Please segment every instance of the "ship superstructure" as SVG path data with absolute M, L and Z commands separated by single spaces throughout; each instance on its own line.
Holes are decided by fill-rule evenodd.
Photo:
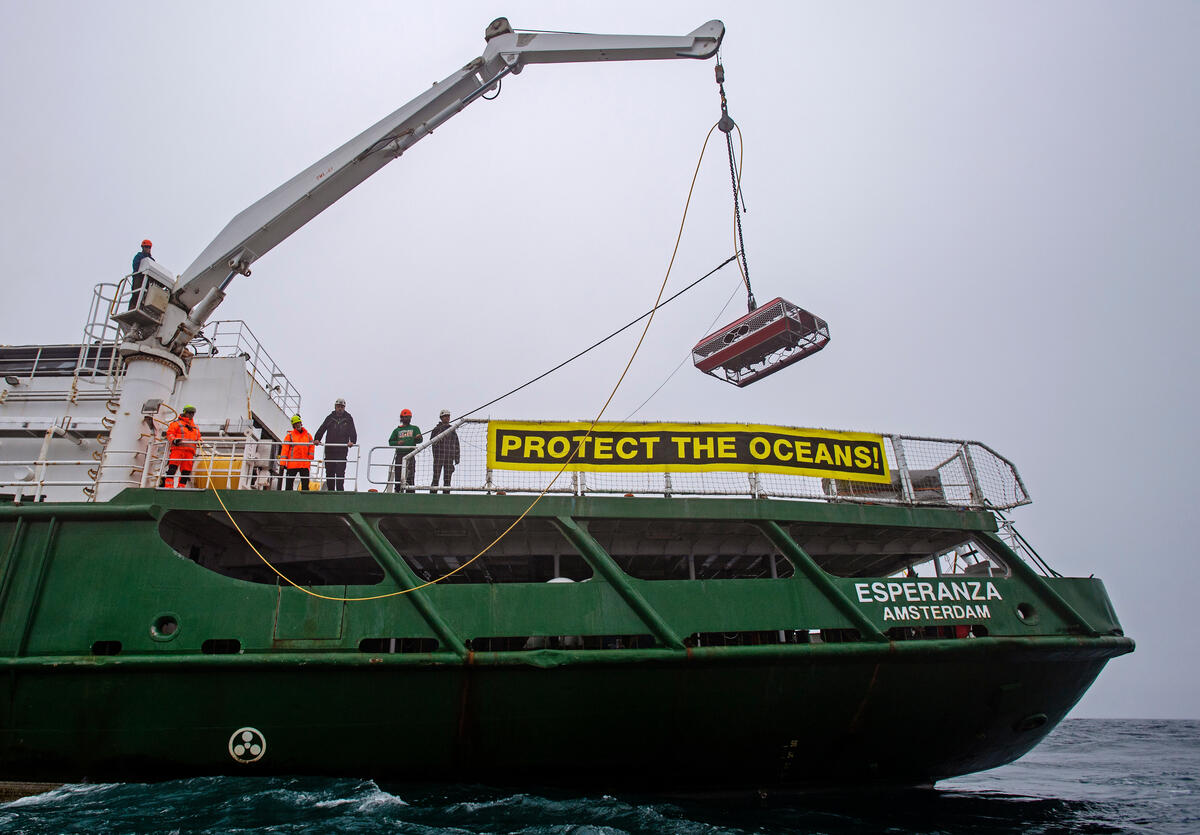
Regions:
M 110 449 L 124 381 L 124 368 L 118 352 L 119 330 L 110 316 L 125 289 L 128 300 L 128 277 L 121 282 L 98 285 L 82 343 L 0 347 L 0 500 L 17 502 L 94 501 L 106 485 L 117 489 L 158 484 L 166 460 L 163 432 L 186 402 L 199 407 L 198 427 L 204 435 L 211 455 L 222 441 L 235 441 L 247 465 L 237 472 L 248 480 L 263 479 L 276 470 L 277 444 L 287 431 L 289 416 L 299 410 L 300 394 L 243 321 L 211 321 L 187 350 L 188 371 L 168 400 L 154 399 L 142 403 L 136 444 L 128 451 L 137 465 L 122 470 L 102 467 L 105 452 Z

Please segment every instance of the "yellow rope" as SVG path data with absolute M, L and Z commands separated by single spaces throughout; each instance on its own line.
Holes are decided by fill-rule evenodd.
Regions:
M 438 578 L 410 588 L 383 594 L 354 598 L 329 596 L 318 593 L 299 585 L 284 574 L 262 555 L 242 530 L 221 498 L 220 494 L 210 478 L 209 486 L 228 519 L 250 548 L 271 571 L 288 584 L 306 594 L 319 599 L 344 602 L 362 602 L 382 599 L 404 595 L 437 584 L 463 570 L 485 554 L 519 524 L 545 496 L 574 459 L 601 419 L 624 380 L 643 343 L 660 303 L 677 255 L 700 167 L 710 138 L 717 126 L 715 123 L 706 135 L 691 182 L 674 248 L 654 305 L 641 335 L 625 367 L 602 407 L 569 457 L 543 490 L 515 521 L 474 557 Z

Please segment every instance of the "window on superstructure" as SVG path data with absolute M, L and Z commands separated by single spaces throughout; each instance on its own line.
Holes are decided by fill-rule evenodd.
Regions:
M 996 550 L 968 530 L 827 524 L 805 522 L 788 525 L 788 532 L 797 544 L 826 572 L 838 577 L 947 576 L 1008 576 L 1010 570 Z
M 741 521 L 681 519 L 659 520 L 625 519 L 588 519 L 587 530 L 624 572 L 638 579 L 659 580 L 777 579 L 792 577 L 794 570 L 792 564 L 776 550 L 756 526 Z
M 73 376 L 78 368 L 108 368 L 114 361 L 114 348 L 110 345 L 49 345 L 45 346 L 0 346 L 0 377 L 11 375 L 22 377 L 62 377 Z
M 285 582 L 255 553 L 255 549 L 286 577 L 299 585 L 373 585 L 382 582 L 385 576 L 382 569 L 342 516 L 335 514 L 256 512 L 235 512 L 239 533 L 224 512 L 173 510 L 165 514 L 159 526 L 160 535 L 176 552 L 203 567 L 228 577 L 272 585 Z
M 583 581 L 593 576 L 591 568 L 549 519 L 527 517 L 501 538 L 504 532 L 514 521 L 512 517 L 454 517 L 397 515 L 378 518 L 379 529 L 418 577 L 425 581 L 438 581 L 442 583 L 542 583 L 557 580 Z

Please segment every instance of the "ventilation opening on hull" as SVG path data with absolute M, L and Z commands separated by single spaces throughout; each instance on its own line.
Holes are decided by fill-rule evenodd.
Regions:
M 537 636 L 477 637 L 466 641 L 467 648 L 476 652 L 514 652 L 544 649 L 593 650 L 650 649 L 660 646 L 650 634 L 637 635 Z
M 98 656 L 114 656 L 119 654 L 122 649 L 122 642 L 113 640 L 101 640 L 93 643 L 91 649 L 91 654 Z
M 834 576 L 852 578 L 881 578 L 896 577 L 910 579 L 1007 577 L 1010 569 L 989 544 L 969 531 L 921 528 L 826 524 L 805 522 L 789 524 L 788 531 L 795 542 L 825 571 Z
M 885 633 L 889 639 L 895 641 L 918 640 L 938 640 L 988 637 L 988 628 L 982 624 L 957 624 L 946 626 L 893 627 Z
M 202 643 L 201 650 L 203 654 L 214 655 L 228 655 L 239 654 L 241 651 L 241 645 L 239 640 L 235 639 L 208 639 Z
M 801 629 L 787 628 L 775 630 L 765 630 L 693 633 L 683 640 L 686 646 L 699 648 L 706 647 L 751 646 L 795 644 L 809 644 L 851 642 L 862 640 L 860 635 L 856 629 Z
M 626 574 L 644 580 L 782 579 L 791 577 L 795 570 L 754 525 L 738 521 L 682 519 L 659 520 L 594 518 L 586 520 L 588 531 Z
M 492 544 L 513 522 L 512 517 L 449 517 L 404 515 L 378 518 L 378 528 L 418 577 L 426 581 L 441 579 L 441 584 L 482 583 L 541 583 L 567 580 L 582 581 L 592 578 L 592 569 L 549 519 L 526 517 L 498 542 Z M 486 549 L 486 553 L 477 559 L 471 560 Z
M 159 526 L 159 534 L 177 553 L 205 568 L 228 577 L 275 586 L 283 581 L 256 553 L 255 549 L 290 580 L 301 585 L 375 585 L 383 581 L 385 573 L 342 516 L 330 513 L 236 512 L 235 517 L 242 533 L 235 529 L 223 511 L 171 510 L 164 515 Z
M 438 640 L 429 638 L 396 637 L 398 638 L 364 638 L 359 643 L 358 648 L 360 652 L 378 655 L 383 654 L 426 654 L 436 652 L 439 646 Z

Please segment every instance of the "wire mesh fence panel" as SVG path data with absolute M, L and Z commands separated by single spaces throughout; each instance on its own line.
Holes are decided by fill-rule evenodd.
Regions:
M 1005 509 L 1029 503 L 1030 498 L 1014 466 L 986 445 L 971 441 L 886 435 L 875 436 L 887 462 L 870 481 L 850 475 L 820 475 L 754 470 L 742 463 L 739 469 L 691 466 L 681 471 L 615 464 L 607 468 L 543 463 L 514 468 L 488 458 L 489 421 L 468 419 L 450 425 L 437 436 L 428 431 L 411 447 L 376 446 L 361 454 L 358 446 L 347 449 L 342 489 L 405 492 L 549 493 L 593 495 L 745 497 Z M 266 439 L 203 439 L 191 465 L 195 473 L 189 486 L 231 489 L 280 489 L 281 466 L 278 445 Z M 312 489 L 336 489 L 341 456 L 325 444 L 308 467 Z M 161 486 L 170 460 L 170 451 L 161 439 L 150 445 L 143 486 Z
M 582 467 L 573 461 L 560 471 L 559 466 L 532 469 L 489 466 L 488 420 L 469 419 L 451 424 L 457 447 L 447 434 L 436 440 L 427 432 L 419 444 L 404 450 L 378 446 L 370 451 L 368 481 L 389 490 L 439 490 L 505 493 L 547 492 L 583 495 L 595 494 L 785 498 L 967 507 L 1009 508 L 1028 503 L 1030 499 L 1014 466 L 985 445 L 973 441 L 882 435 L 888 475 L 867 481 L 838 477 L 693 468 L 683 471 Z
M 896 472 L 906 468 L 911 486 L 911 500 L 916 502 L 968 506 L 1005 508 L 1029 503 L 1029 496 L 1014 466 L 993 450 L 980 442 L 915 437 L 889 436 L 891 454 L 889 462 Z

